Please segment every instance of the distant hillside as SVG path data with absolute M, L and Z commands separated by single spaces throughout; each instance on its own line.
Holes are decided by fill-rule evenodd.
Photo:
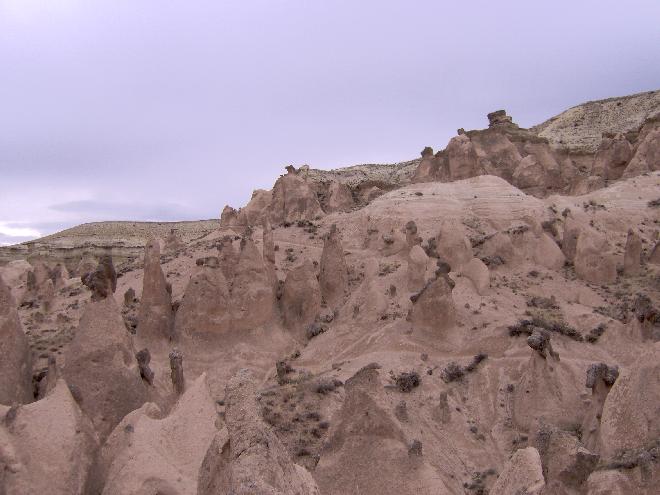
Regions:
M 660 116 L 660 90 L 631 95 L 587 102 L 571 108 L 530 129 L 556 145 L 569 148 L 575 151 L 595 152 L 600 142 L 602 134 L 606 132 L 635 132 L 648 117 Z
M 173 228 L 184 243 L 202 237 L 218 228 L 218 220 L 200 220 L 198 221 L 164 222 L 148 222 L 114 221 L 87 223 L 31 241 L 16 245 L 0 248 L 0 264 L 19 259 L 23 259 L 29 254 L 43 255 L 51 259 L 63 261 L 69 265 L 80 258 L 83 252 L 90 252 L 94 254 L 111 251 L 114 257 L 121 259 L 141 255 L 147 240 L 152 237 L 165 238 Z

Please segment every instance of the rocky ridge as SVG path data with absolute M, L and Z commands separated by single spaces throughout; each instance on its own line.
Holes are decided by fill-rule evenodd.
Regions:
M 604 137 L 598 153 L 577 155 L 515 125 L 505 111 L 490 113 L 488 130 L 460 132 L 439 155 L 426 148 L 409 178 L 381 184 L 312 178 L 312 170 L 290 167 L 270 191 L 258 191 L 244 208 L 227 208 L 205 235 L 187 237 L 167 230 L 143 241 L 138 259 L 88 256 L 71 269 L 43 255 L 0 266 L 0 327 L 4 354 L 14 359 L 0 379 L 0 493 L 113 494 L 311 494 L 356 493 L 597 495 L 607 493 L 652 494 L 660 481 L 660 373 L 660 266 L 657 259 L 660 225 L 656 122 L 648 119 L 636 137 Z M 583 169 L 574 176 L 563 173 L 565 160 L 577 160 Z

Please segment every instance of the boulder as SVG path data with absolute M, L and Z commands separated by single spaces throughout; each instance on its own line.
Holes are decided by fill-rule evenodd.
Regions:
M 642 141 L 638 144 L 634 154 L 623 173 L 623 178 L 629 178 L 649 172 L 660 170 L 660 128 L 656 128 L 642 136 Z
M 328 187 L 327 196 L 325 203 L 325 209 L 326 213 L 341 212 L 351 211 L 355 206 L 355 202 L 350 188 L 346 185 L 338 181 L 331 181 Z
M 569 363 L 564 363 L 552 348 L 549 339 L 535 340 L 536 331 L 528 339 L 528 345 L 534 350 L 524 368 L 520 381 L 515 387 L 513 395 L 512 418 L 515 425 L 522 431 L 533 432 L 542 424 L 548 424 L 568 428 L 570 424 L 577 423 L 581 420 L 584 406 L 581 401 L 580 395 L 584 390 L 581 377 L 577 375 Z M 541 351 L 537 342 L 543 344 L 542 340 L 546 341 Z M 545 332 L 539 332 L 542 336 Z
M 378 242 L 378 252 L 384 257 L 394 256 L 406 250 L 407 246 L 407 242 L 406 238 L 399 230 L 391 229 L 390 231 L 382 234 Z
M 648 258 L 648 262 L 652 264 L 659 265 L 660 265 L 660 241 L 657 241 L 654 247 L 652 248 Z
M 92 271 L 81 275 L 81 282 L 92 292 L 91 297 L 92 301 L 98 301 L 112 295 L 115 292 L 117 283 L 117 275 L 110 255 L 104 255 L 99 260 L 97 267 Z
M 479 160 L 478 154 L 473 143 L 467 135 L 463 134 L 454 137 L 450 140 L 446 148 L 442 153 L 444 159 L 446 164 L 446 173 L 451 181 L 469 178 L 483 173 Z
M 566 184 L 562 180 L 562 172 L 561 167 L 555 156 L 554 152 L 547 142 L 529 141 L 523 145 L 524 152 L 534 157 L 535 161 L 540 164 L 543 171 L 542 180 L 538 185 L 543 186 L 546 190 L 551 189 L 555 190 L 564 188 Z M 539 196 L 544 196 L 546 191 L 539 189 Z
M 444 275 L 441 275 L 427 283 L 420 293 L 412 297 L 413 301 L 413 305 L 409 318 L 413 325 L 420 328 L 437 332 L 447 329 L 453 326 L 455 321 L 455 306 L 452 296 L 453 282 Z
M 598 150 L 594 158 L 594 162 L 591 173 L 607 180 L 616 180 L 620 178 L 633 155 L 633 148 L 623 134 L 619 133 L 610 137 L 603 137 Z
M 320 267 L 319 282 L 323 301 L 332 309 L 336 309 L 342 305 L 348 289 L 348 269 L 344 257 L 344 253 L 339 233 L 334 223 L 324 240 L 324 244 L 320 262 Z
M 489 122 L 489 128 L 500 126 L 511 126 L 515 125 L 512 120 L 512 117 L 506 114 L 506 111 L 502 109 L 486 114 Z
M 473 258 L 472 246 L 465 233 L 464 228 L 455 222 L 446 222 L 441 228 L 435 239 L 435 251 L 440 259 L 446 262 L 450 265 L 452 271 L 458 271 Z
M 410 248 L 421 243 L 422 242 L 422 238 L 418 236 L 418 230 L 417 226 L 415 222 L 411 220 L 407 222 L 404 228 L 407 246 Z
M 192 383 L 167 416 L 163 417 L 155 404 L 149 402 L 125 417 L 108 438 L 103 448 L 101 460 L 102 476 L 105 481 L 103 495 L 141 495 L 151 493 L 194 495 L 198 493 L 198 473 L 216 431 L 215 423 L 217 415 L 208 387 L 205 373 Z
M 641 265 L 642 243 L 638 234 L 630 228 L 628 231 L 624 255 L 624 276 L 635 276 L 639 274 L 641 270 Z
M 345 397 L 340 410 L 334 416 L 314 475 L 323 495 L 341 495 L 358 492 L 363 495 L 378 495 L 388 493 L 406 495 L 431 493 L 445 495 L 450 493 L 435 471 L 425 460 L 421 443 L 408 441 L 398 421 L 381 405 L 384 401 L 383 387 L 376 369 L 365 367 L 345 382 Z
M 65 356 L 64 376 L 69 386 L 75 389 L 82 410 L 91 420 L 101 439 L 105 438 L 127 413 L 141 406 L 145 401 L 147 393 L 146 387 L 140 376 L 133 346 L 114 298 L 110 297 L 96 302 L 87 303 L 77 330 Z
M 255 381 L 250 372 L 246 370 L 240 370 L 227 384 L 225 395 L 226 405 L 225 419 L 228 435 L 221 434 L 217 435 L 207 452 L 199 472 L 198 495 L 232 494 L 237 495 L 319 495 L 319 490 L 310 473 L 292 461 L 286 448 L 261 417 Z
M 238 225 L 238 211 L 234 208 L 226 204 L 221 213 L 220 219 L 220 223 L 221 227 L 233 227 Z
M 562 244 L 562 251 L 567 260 L 574 262 L 577 246 L 578 238 L 582 230 L 581 227 L 577 221 L 573 219 L 572 215 L 568 212 L 564 224 Z
M 205 266 L 192 276 L 186 288 L 182 301 L 176 314 L 175 325 L 177 335 L 185 335 L 199 337 L 203 336 L 210 337 L 221 335 L 231 329 L 231 304 L 228 285 L 221 269 Z
M 301 340 L 304 336 L 304 327 L 313 321 L 319 313 L 321 305 L 321 289 L 312 263 L 308 260 L 287 273 L 282 292 L 281 307 L 284 323 Z
M 609 246 L 606 238 L 597 232 L 590 230 L 583 230 L 578 237 L 575 254 L 574 263 L 576 274 L 582 279 L 589 283 L 600 285 L 610 284 L 615 282 L 617 276 L 616 263 L 612 255 L 609 254 Z
M 437 180 L 440 180 L 439 173 L 439 166 L 442 160 L 434 156 L 432 147 L 425 147 L 421 153 L 421 160 L 412 177 L 412 183 L 425 182 L 429 182 Z
M 251 198 L 247 205 L 239 210 L 238 216 L 239 224 L 247 226 L 256 226 L 261 224 L 264 216 L 269 214 L 269 209 L 271 205 L 272 198 L 272 194 L 270 190 L 259 189 L 254 191 L 253 192 Z
M 588 479 L 587 486 L 587 495 L 629 495 L 635 493 L 640 493 L 635 491 L 636 488 L 629 478 L 622 472 L 614 470 L 599 470 L 592 473 Z
M 27 338 L 22 329 L 15 301 L 9 288 L 0 276 L 0 403 L 10 406 L 16 403 L 26 403 L 33 400 L 32 389 L 32 371 L 31 356 Z
M 624 450 L 644 447 L 650 442 L 660 437 L 660 424 L 657 420 L 660 402 L 660 357 L 658 351 L 653 348 L 638 357 L 631 366 L 623 369 L 618 378 L 607 395 L 602 412 L 600 434 L 601 453 L 607 458 L 611 458 L 617 453 Z
M 166 237 L 164 241 L 164 251 L 167 253 L 175 253 L 185 247 L 185 245 L 183 242 L 176 229 L 170 229 L 169 233 Z
M 535 441 L 535 445 L 541 457 L 544 475 L 548 490 L 552 493 L 562 493 L 566 486 L 575 489 L 582 489 L 586 484 L 587 479 L 597 466 L 600 459 L 599 455 L 586 449 L 575 436 L 565 431 L 545 425 L 537 434 Z
M 75 270 L 75 274 L 80 277 L 83 275 L 92 271 L 97 267 L 98 261 L 95 255 L 91 252 L 85 250 L 82 255 L 80 260 Z
M 520 152 L 504 132 L 494 129 L 490 129 L 485 131 L 476 133 L 471 138 L 479 158 L 479 164 L 485 174 L 495 175 L 501 177 L 511 184 L 513 180 L 513 173 L 522 159 Z
M 60 379 L 53 390 L 44 398 L 36 402 L 18 407 L 11 414 L 11 418 L 0 425 L 0 491 L 7 495 L 45 494 L 60 495 L 82 495 L 86 492 L 85 488 L 89 472 L 94 460 L 98 442 L 90 422 L 82 413 L 71 394 L 64 380 Z
M 501 232 L 497 232 L 492 236 L 485 240 L 481 247 L 481 251 L 480 255 L 481 259 L 498 260 L 498 263 L 503 264 L 511 264 L 516 261 L 517 257 L 511 238 L 507 233 Z
M 408 290 L 415 292 L 420 291 L 425 286 L 426 280 L 426 274 L 429 258 L 420 245 L 414 245 L 410 250 L 408 257 L 408 269 L 407 276 Z
M 533 447 L 526 448 L 517 450 L 511 457 L 504 467 L 490 491 L 490 495 L 512 495 L 516 494 L 535 495 L 540 495 L 543 491 L 545 484 L 542 469 L 541 459 L 537 450 Z
M 461 274 L 472 282 L 476 291 L 480 295 L 485 295 L 490 287 L 490 273 L 488 268 L 479 258 L 472 258 L 461 270 Z
M 532 257 L 535 263 L 548 269 L 553 270 L 558 270 L 563 269 L 566 259 L 561 249 L 553 239 L 546 233 L 542 231 L 534 240 L 533 253 Z
M 546 173 L 541 163 L 537 160 L 536 156 L 530 154 L 525 157 L 519 162 L 512 175 L 513 185 L 526 192 L 530 190 L 538 191 L 542 192 L 545 188 L 546 182 Z
M 219 265 L 227 282 L 231 282 L 233 280 L 239 258 L 239 254 L 234 247 L 232 236 L 226 235 L 221 238 L 217 244 Z
M 233 324 L 234 328 L 241 331 L 250 330 L 272 320 L 274 312 L 275 294 L 270 271 L 257 247 L 250 238 L 244 237 L 241 243 L 230 292 L 231 296 Z
M 301 220 L 312 220 L 323 215 L 316 193 L 305 179 L 298 175 L 295 171 L 290 170 L 287 174 L 280 177 L 276 182 L 273 188 L 272 195 L 272 202 L 270 206 L 271 220 L 276 226 L 286 222 L 291 223 Z
M 0 266 L 0 277 L 4 280 L 5 284 L 9 287 L 13 295 L 15 301 L 19 303 L 23 301 L 27 288 L 27 279 L 29 274 L 32 273 L 32 266 L 25 260 L 15 260 Z
M 268 216 L 264 215 L 262 219 L 262 240 L 263 246 L 262 250 L 263 260 L 268 264 L 274 266 L 275 264 L 275 248 L 274 237 L 272 227 Z
M 172 310 L 171 293 L 160 264 L 160 245 L 158 239 L 152 239 L 147 244 L 145 249 L 143 281 L 143 286 L 138 316 L 137 336 L 142 340 L 155 341 L 172 340 L 174 336 L 174 315 Z

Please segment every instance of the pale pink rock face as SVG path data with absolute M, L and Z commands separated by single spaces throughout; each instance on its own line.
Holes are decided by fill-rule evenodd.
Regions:
M 140 378 L 131 336 L 127 331 L 119 309 L 113 297 L 109 297 L 100 301 L 88 303 L 81 318 L 78 330 L 65 356 L 64 377 L 66 383 L 76 391 L 82 411 L 92 422 L 100 437 L 104 439 L 126 414 L 142 405 L 147 400 L 147 388 Z
M 161 267 L 160 244 L 157 239 L 151 239 L 145 247 L 143 285 L 139 310 L 137 334 L 139 338 L 145 341 L 166 341 L 174 338 L 174 324 L 171 303 L 171 298 L 166 279 Z
M 0 450 L 3 454 L 2 461 L 6 470 L 0 485 L 7 494 L 50 493 L 58 495 L 75 494 L 83 494 L 99 446 L 97 436 L 90 421 L 82 412 L 70 392 L 65 381 L 60 379 L 53 390 L 45 397 L 36 402 L 20 406 L 11 422 L 0 427 Z
M 16 403 L 26 403 L 32 400 L 31 380 L 32 370 L 30 351 L 27 339 L 22 329 L 15 301 L 9 288 L 0 275 L 0 354 L 3 358 L 0 362 L 0 404 L 10 406 Z
M 281 309 L 284 323 L 297 337 L 302 338 L 304 334 L 304 328 L 315 320 L 320 311 L 322 298 L 321 288 L 315 271 L 311 262 L 307 261 L 288 272 L 282 288 Z
M 625 247 L 624 258 L 624 275 L 629 276 L 639 275 L 641 268 L 642 242 L 638 235 L 631 229 L 629 229 Z
M 577 239 L 576 251 L 574 262 L 577 275 L 587 282 L 601 285 L 613 283 L 616 279 L 616 264 L 613 256 L 609 254 L 609 246 L 606 238 L 598 233 L 584 229 Z
M 543 491 L 545 484 L 542 469 L 541 460 L 538 451 L 532 447 L 528 447 L 516 451 L 505 466 L 491 491 L 492 495 L 506 495 L 516 493 L 526 493 L 530 495 L 540 495 Z
M 339 234 L 333 224 L 330 230 L 324 241 L 323 249 L 320 262 L 320 268 L 319 281 L 322 297 L 326 304 L 331 308 L 338 308 L 343 304 L 348 288 L 348 269 L 344 257 L 344 252 Z

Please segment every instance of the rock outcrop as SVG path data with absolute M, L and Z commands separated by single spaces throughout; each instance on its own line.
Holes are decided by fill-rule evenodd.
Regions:
M 600 459 L 599 455 L 586 449 L 576 437 L 568 432 L 548 426 L 543 426 L 536 436 L 535 445 L 541 457 L 546 486 L 546 491 L 553 493 L 562 493 L 567 487 L 578 490 L 583 489 L 589 476 L 596 468 Z
M 604 136 L 595 155 L 591 174 L 604 178 L 606 180 L 616 180 L 621 178 L 626 167 L 633 155 L 633 148 L 623 134 L 619 133 L 612 136 Z
M 431 254 L 445 262 L 449 263 L 452 271 L 458 271 L 473 258 L 473 254 L 472 247 L 465 233 L 465 228 L 455 222 L 445 222 L 437 235 L 432 241 Z
M 192 383 L 166 417 L 153 402 L 145 404 L 139 409 L 128 414 L 117 426 L 107 440 L 103 448 L 101 462 L 104 485 L 103 495 L 141 495 L 147 493 L 174 493 L 182 495 L 196 495 L 198 491 L 198 474 L 207 451 L 216 432 L 215 424 L 217 415 L 204 373 Z
M 660 362 L 657 350 L 650 350 L 643 354 L 631 367 L 623 369 L 608 394 L 602 412 L 600 434 L 601 452 L 605 457 L 610 458 L 621 451 L 643 447 L 660 437 L 660 425 L 657 420 L 658 410 L 660 403 Z
M 110 296 L 115 292 L 117 283 L 117 275 L 113 264 L 112 257 L 108 255 L 104 255 L 99 260 L 97 267 L 92 271 L 81 275 L 81 282 L 92 292 L 91 297 L 92 301 L 98 301 Z
M 270 321 L 274 315 L 274 268 L 271 262 L 265 263 L 264 259 L 253 241 L 245 236 L 241 242 L 241 253 L 236 253 L 229 239 L 220 244 L 220 259 L 203 265 L 192 276 L 186 288 L 183 299 L 176 315 L 175 333 L 205 340 L 223 337 L 239 336 L 243 332 L 251 330 Z M 271 245 L 271 256 L 274 251 Z
M 58 495 L 82 495 L 87 493 L 88 474 L 95 458 L 98 442 L 90 422 L 82 413 L 64 381 L 60 379 L 54 389 L 44 398 L 36 402 L 21 406 L 14 410 L 6 411 L 0 405 L 0 416 L 4 416 L 5 420 L 0 426 L 0 491 L 7 495 L 47 494 Z
M 214 495 L 224 493 L 239 495 L 318 495 L 319 491 L 311 475 L 302 467 L 292 462 L 285 447 L 259 414 L 259 405 L 256 399 L 256 387 L 254 379 L 248 370 L 240 370 L 227 384 L 225 395 L 226 405 L 225 419 L 228 435 L 218 434 L 208 450 L 199 473 L 198 495 Z
M 282 296 L 280 301 L 283 320 L 286 326 L 301 340 L 304 336 L 304 327 L 314 321 L 320 310 L 322 297 L 321 290 L 312 262 L 307 260 L 289 272 L 286 277 L 282 291 Z
M 488 267 L 478 258 L 473 258 L 462 268 L 461 273 L 464 277 L 468 278 L 472 283 L 476 291 L 480 295 L 485 295 L 490 287 L 490 275 Z
M 147 244 L 145 248 L 143 286 L 138 316 L 137 336 L 144 341 L 167 341 L 174 339 L 174 315 L 172 309 L 171 292 L 160 265 L 160 242 L 156 239 L 152 239 Z
M 356 205 L 354 198 L 350 189 L 348 186 L 338 181 L 331 181 L 327 188 L 325 204 L 323 205 L 326 213 L 341 212 L 346 212 L 352 210 Z
M 592 141 L 587 149 L 577 149 L 562 140 L 551 145 L 543 127 L 551 121 L 535 129 L 523 129 L 516 125 L 503 109 L 488 115 L 489 125 L 487 129 L 469 131 L 459 130 L 458 136 L 453 137 L 444 149 L 433 155 L 432 148 L 425 148 L 419 165 L 412 177 L 412 182 L 455 181 L 486 174 L 499 176 L 527 193 L 541 198 L 553 192 L 582 194 L 603 186 L 609 181 L 637 176 L 660 168 L 660 127 L 656 125 L 657 116 L 647 115 L 639 128 L 625 134 L 621 132 L 629 123 L 621 126 L 621 131 L 608 131 L 588 138 Z
M 266 265 L 260 252 L 252 240 L 244 237 L 240 245 L 240 251 L 231 286 L 231 293 L 233 324 L 236 329 L 242 331 L 255 328 L 268 322 L 273 318 L 275 297 L 271 272 Z
M 407 494 L 428 493 L 449 494 L 447 488 L 425 461 L 419 443 L 411 452 L 406 438 L 398 423 L 380 404 L 382 387 L 377 370 L 368 367 L 361 370 L 346 382 L 344 402 L 328 433 L 328 438 L 321 453 L 321 458 L 314 473 L 322 493 L 329 495 L 337 495 L 356 492 L 357 486 L 362 495 L 373 495 L 388 493 Z
M 105 438 L 126 414 L 141 406 L 145 401 L 147 393 L 145 385 L 141 378 L 135 356 L 135 351 L 114 298 L 109 297 L 97 302 L 90 302 L 85 309 L 78 328 L 65 357 L 64 376 L 69 386 L 75 390 L 82 410 L 91 420 L 101 439 Z
M 536 430 L 542 423 L 567 428 L 572 423 L 579 423 L 583 407 L 580 401 L 580 394 L 583 390 L 580 377 L 575 376 L 571 365 L 563 361 L 550 345 L 550 341 L 547 334 L 540 332 L 540 340 L 534 333 L 528 340 L 528 345 L 534 350 L 524 368 L 520 381 L 515 387 L 513 397 L 512 418 L 515 425 L 523 431 L 531 432 Z
M 343 303 L 348 287 L 348 270 L 344 256 L 344 251 L 342 246 L 340 237 L 335 225 L 333 224 L 330 229 L 324 240 L 324 244 L 320 262 L 320 267 L 319 282 L 323 301 L 332 309 L 336 309 Z
M 408 269 L 407 278 L 408 290 L 412 292 L 418 292 L 426 285 L 426 273 L 429 261 L 429 258 L 420 245 L 416 245 L 412 246 L 408 254 Z
M 0 403 L 10 406 L 16 403 L 26 403 L 32 401 L 32 374 L 31 357 L 27 339 L 22 329 L 14 299 L 9 288 L 0 276 Z
M 164 242 L 164 251 L 167 253 L 174 253 L 181 249 L 182 249 L 186 246 L 183 242 L 176 229 L 170 229 L 169 234 L 165 237 Z
M 659 265 L 660 265 L 660 241 L 657 241 L 655 245 L 651 250 L 648 258 L 648 262 L 652 264 Z
M 611 284 L 616 281 L 617 274 L 616 267 L 616 263 L 612 255 L 609 254 L 609 245 L 605 237 L 593 231 L 584 230 L 579 234 L 576 247 L 574 261 L 575 270 L 578 276 L 587 282 L 594 284 L 601 285 Z
M 296 170 L 290 167 L 287 173 L 279 178 L 274 185 L 272 192 L 272 201 L 269 208 L 270 210 L 271 220 L 276 226 L 286 222 L 291 223 L 301 220 L 313 220 L 324 215 L 315 192 L 308 181 L 301 177 Z
M 635 231 L 629 228 L 628 232 L 624 255 L 624 263 L 623 272 L 625 276 L 634 276 L 639 274 L 641 269 L 642 241 Z
M 660 126 L 657 127 L 650 125 L 648 130 L 640 135 L 640 141 L 636 148 L 634 155 L 625 169 L 622 177 L 627 178 L 654 171 L 660 170 Z
M 428 282 L 421 292 L 412 297 L 413 304 L 409 319 L 412 323 L 414 327 L 436 332 L 440 332 L 453 326 L 455 321 L 455 307 L 452 295 L 453 283 L 448 277 L 441 275 Z
M 231 329 L 232 317 L 231 311 L 232 307 L 230 297 L 228 284 L 221 269 L 204 266 L 191 277 L 176 315 L 175 326 L 177 335 L 199 336 L 197 337 L 219 335 Z
M 545 481 L 543 476 L 541 459 L 537 450 L 532 447 L 528 447 L 516 451 L 509 460 L 500 474 L 496 482 L 490 491 L 490 495 L 510 495 L 517 494 L 538 495 L 542 494 L 545 486 Z

